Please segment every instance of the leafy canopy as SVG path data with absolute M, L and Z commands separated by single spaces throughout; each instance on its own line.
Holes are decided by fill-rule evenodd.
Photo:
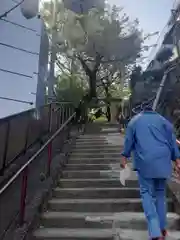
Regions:
M 113 84 L 124 84 L 124 78 L 126 78 L 129 66 L 134 64 L 137 58 L 140 56 L 143 42 L 142 37 L 142 33 L 139 29 L 137 20 L 133 21 L 130 21 L 127 15 L 123 13 L 123 9 L 115 6 L 111 7 L 101 0 L 91 1 L 92 5 L 88 5 L 89 1 L 84 1 L 83 6 L 73 5 L 79 1 L 68 0 L 70 1 L 59 2 L 57 8 L 57 17 L 55 27 L 52 23 L 51 11 L 52 7 L 49 2 L 45 2 L 41 11 L 46 24 L 49 29 L 53 27 L 56 29 L 56 38 L 55 42 L 57 49 L 57 60 L 63 59 L 62 57 L 75 61 L 79 71 L 86 74 L 89 84 L 91 97 L 96 97 L 96 91 L 98 86 L 103 86 L 104 79 L 108 80 L 109 87 Z

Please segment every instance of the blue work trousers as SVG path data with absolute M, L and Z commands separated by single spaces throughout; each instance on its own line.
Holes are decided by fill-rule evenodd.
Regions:
M 161 237 L 162 235 L 162 230 L 166 230 L 166 217 L 167 213 L 166 200 L 166 179 L 157 178 L 155 179 L 149 179 L 143 178 L 139 173 L 138 175 L 139 182 L 140 188 L 140 190 L 142 201 L 144 211 L 147 221 L 150 238 L 154 238 Z

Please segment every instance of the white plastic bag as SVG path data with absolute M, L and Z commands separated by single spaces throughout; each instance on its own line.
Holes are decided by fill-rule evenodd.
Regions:
M 125 186 L 125 184 L 126 180 L 130 178 L 131 174 L 131 170 L 129 166 L 127 164 L 126 167 L 124 169 L 120 170 L 120 181 L 123 186 Z

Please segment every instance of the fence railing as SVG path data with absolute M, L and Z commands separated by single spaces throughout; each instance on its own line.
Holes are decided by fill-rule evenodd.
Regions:
M 43 137 L 49 134 L 53 134 L 70 116 L 74 112 L 74 108 L 71 103 L 55 103 L 46 105 L 38 109 L 34 109 L 15 115 L 1 119 L 0 120 L 0 175 L 4 174 L 5 169 L 7 169 L 9 165 L 15 162 L 15 160 L 24 155 L 30 147 L 41 141 Z
M 63 145 L 65 140 L 69 139 L 72 123 L 75 116 L 75 112 L 69 117 L 71 112 L 71 108 L 67 108 L 68 110 L 63 113 L 63 116 L 57 116 L 57 119 L 61 118 L 61 120 L 65 122 L 59 126 L 60 122 L 54 121 L 51 115 L 51 125 L 55 130 L 58 124 L 59 127 L 52 135 L 30 159 L 20 168 L 0 190 L 0 239 L 2 239 L 7 230 L 14 221 L 18 222 L 19 226 L 23 225 L 25 218 L 26 207 L 40 189 L 42 189 L 42 183 L 41 178 L 42 174 L 47 180 L 51 174 L 53 154 L 57 149 L 59 150 Z M 57 105 L 53 112 L 58 112 Z M 46 126 L 50 126 L 48 121 Z
M 136 114 L 140 113 L 143 109 L 143 105 L 145 105 L 152 106 L 153 104 L 153 100 L 154 102 L 155 97 L 154 97 L 150 99 L 146 101 L 145 101 L 142 103 L 133 108 L 132 111 L 135 115 Z

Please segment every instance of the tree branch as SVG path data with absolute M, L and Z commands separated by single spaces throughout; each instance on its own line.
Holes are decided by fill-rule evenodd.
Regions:
M 100 63 L 102 64 L 109 63 L 120 62 L 125 61 L 131 58 L 131 56 L 127 56 L 129 57 L 126 57 L 118 59 L 114 59 L 102 60 L 103 57 L 101 57 L 101 59 Z M 88 62 L 86 61 L 92 62 L 96 62 L 96 59 L 88 58 L 87 58 L 83 61 L 85 61 Z
M 93 74 L 96 74 L 100 66 L 102 57 L 101 55 L 97 53 L 96 58 L 96 60 L 94 61 L 96 61 L 93 72 L 95 73 Z
M 90 69 L 86 63 L 85 59 L 84 61 L 79 55 L 78 58 L 81 63 L 83 67 L 83 68 L 88 76 L 90 76 L 92 73 Z
M 59 59 L 56 59 L 56 62 L 59 68 L 64 72 L 64 69 L 70 72 L 70 68 L 66 67 L 63 63 L 61 63 Z M 62 70 L 62 68 L 63 68 L 63 69 Z
M 64 75 L 65 73 L 68 77 L 70 73 L 70 69 L 68 69 L 68 68 L 63 65 L 65 64 L 62 64 L 57 58 L 56 63 L 59 68 L 63 73 Z M 69 73 L 69 74 L 66 72 L 67 70 Z M 66 70 L 66 71 L 65 72 L 65 70 Z

